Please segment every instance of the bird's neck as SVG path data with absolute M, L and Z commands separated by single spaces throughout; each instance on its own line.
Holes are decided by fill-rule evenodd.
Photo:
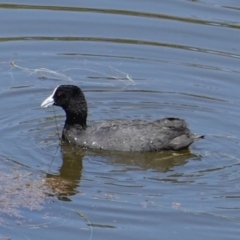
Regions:
M 85 130 L 87 127 L 86 121 L 87 119 L 86 114 L 83 115 L 82 113 L 80 114 L 76 113 L 66 112 L 66 119 L 64 128 L 68 129 L 73 127 L 80 130 Z

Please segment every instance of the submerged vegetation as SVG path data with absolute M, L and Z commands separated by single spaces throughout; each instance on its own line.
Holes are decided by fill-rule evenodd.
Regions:
M 44 179 L 36 178 L 33 174 L 22 169 L 16 168 L 4 169 L 6 168 L 0 168 L 0 193 L 1 191 L 0 199 L 0 220 L 2 219 L 2 215 L 6 214 L 12 216 L 21 217 L 20 208 L 26 208 L 30 210 L 41 210 L 43 202 L 47 195 L 46 193 L 49 192 L 49 187 L 45 183 Z
M 56 197 L 60 198 L 60 199 L 72 194 L 69 189 L 72 189 L 71 185 L 73 184 L 72 181 L 68 180 L 56 175 L 52 175 L 47 177 L 39 176 L 26 170 L 19 168 L 9 168 L 11 169 L 0 168 L 0 223 L 1 223 L 3 215 L 6 214 L 13 217 L 22 217 L 21 213 L 21 209 L 25 208 L 31 211 L 36 210 L 42 210 L 43 206 L 45 200 L 50 197 Z

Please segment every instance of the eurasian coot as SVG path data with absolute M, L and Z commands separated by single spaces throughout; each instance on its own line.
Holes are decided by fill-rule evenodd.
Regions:
M 107 121 L 91 126 L 87 126 L 87 119 L 88 111 L 86 99 L 82 91 L 79 87 L 72 85 L 62 85 L 55 88 L 52 94 L 42 102 L 41 107 L 48 107 L 54 105 L 62 107 L 66 114 L 66 119 L 62 134 L 62 138 L 72 144 L 87 148 L 96 149 L 101 149 L 113 151 L 136 151 L 143 152 L 150 151 L 173 150 L 178 150 L 186 148 L 194 142 L 194 141 L 204 137 L 203 135 L 196 135 L 191 133 L 184 120 L 177 118 L 165 118 L 151 122 L 140 120 L 117 120 Z

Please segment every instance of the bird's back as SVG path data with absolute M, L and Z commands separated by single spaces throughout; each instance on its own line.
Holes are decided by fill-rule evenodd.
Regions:
M 138 151 L 142 152 L 149 151 L 172 150 L 179 150 L 187 147 L 195 140 L 201 137 L 203 137 L 191 134 L 184 120 L 176 118 L 165 118 L 163 119 L 150 122 L 139 120 L 119 120 L 107 121 L 96 125 L 90 126 L 85 130 L 78 130 L 74 127 L 68 129 L 64 129 L 63 134 L 65 139 L 72 143 L 83 147 L 95 149 L 102 149 L 116 151 Z

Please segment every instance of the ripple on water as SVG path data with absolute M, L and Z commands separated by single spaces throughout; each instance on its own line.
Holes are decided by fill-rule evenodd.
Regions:
M 123 0 L 120 5 L 117 1 L 94 2 L 88 1 L 77 7 L 75 0 L 49 7 L 45 0 L 34 5 L 0 4 L 0 15 L 7 28 L 1 29 L 0 46 L 1 51 L 0 68 L 1 80 L 0 153 L 1 167 L 0 188 L 5 193 L 5 202 L 1 199 L 0 204 L 11 204 L 12 216 L 0 214 L 4 223 L 1 227 L 0 239 L 6 236 L 18 239 L 47 239 L 51 236 L 75 239 L 84 238 L 111 239 L 154 239 L 160 235 L 166 239 L 192 238 L 231 239 L 239 239 L 239 137 L 237 132 L 239 115 L 239 1 L 226 2 L 223 7 L 223 1 L 165 1 L 160 4 L 156 1 L 132 2 Z M 65 144 L 59 145 L 58 135 L 64 123 L 64 112 L 60 109 L 39 109 L 40 103 L 58 84 L 70 84 L 80 85 L 86 93 L 89 109 L 89 123 L 93 124 L 104 119 L 120 118 L 152 120 L 168 116 L 185 118 L 193 132 L 204 134 L 206 138 L 192 145 L 190 151 L 144 154 L 95 152 L 79 149 Z M 47 191 L 47 196 L 40 205 L 42 209 L 38 211 L 30 211 L 32 204 L 36 204 Z M 16 218 L 13 212 L 19 210 L 23 218 Z M 11 198 L 14 188 L 22 193 Z M 15 202 L 24 204 L 15 209 Z M 23 194 L 30 197 L 25 201 Z M 47 189 L 41 187 L 43 182 Z

